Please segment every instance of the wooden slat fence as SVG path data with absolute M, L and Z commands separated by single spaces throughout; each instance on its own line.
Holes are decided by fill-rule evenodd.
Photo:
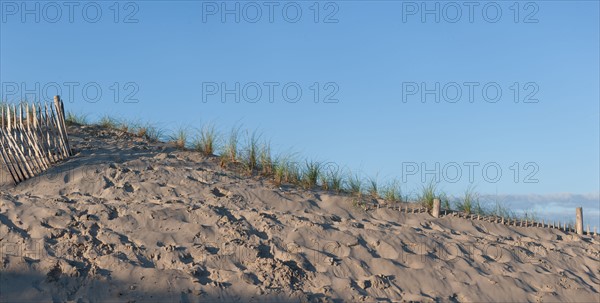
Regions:
M 71 152 L 66 129 L 64 107 L 63 103 L 59 96 L 55 96 L 53 104 L 37 103 L 5 104 L 0 107 L 0 154 L 5 165 L 15 184 L 19 183 L 42 173 L 50 168 L 52 164 L 62 161 L 71 156 Z
M 518 219 L 514 218 L 491 215 L 482 215 L 447 209 L 441 209 L 439 201 L 433 201 L 434 209 L 430 210 L 416 203 L 376 204 L 372 203 L 363 205 L 364 211 L 371 211 L 383 208 L 407 214 L 413 214 L 430 213 L 434 218 L 453 217 L 476 221 L 481 221 L 515 227 L 530 228 L 543 228 L 556 229 L 568 233 L 576 233 L 576 234 L 596 237 L 599 235 L 597 227 L 593 227 L 593 233 L 588 223 L 586 230 L 584 229 L 583 216 L 583 211 L 581 207 L 576 208 L 576 218 L 575 225 L 569 223 L 557 221 L 534 220 L 525 218 Z

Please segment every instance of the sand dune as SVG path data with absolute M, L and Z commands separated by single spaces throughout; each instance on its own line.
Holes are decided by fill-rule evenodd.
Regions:
M 353 205 L 350 197 L 318 191 L 306 191 L 290 187 L 278 187 L 265 180 L 244 177 L 220 168 L 216 161 L 193 152 L 180 151 L 164 143 L 152 143 L 124 133 L 86 126 L 68 129 L 76 155 L 67 162 L 51 169 L 47 174 L 27 181 L 17 186 L 4 185 L 0 197 L 0 302 L 72 301 L 77 302 L 183 302 L 230 301 L 253 302 L 337 301 L 536 302 L 600 302 L 600 237 L 582 237 L 552 229 L 514 227 L 447 216 L 436 220 L 426 213 L 406 214 L 383 207 L 366 211 Z

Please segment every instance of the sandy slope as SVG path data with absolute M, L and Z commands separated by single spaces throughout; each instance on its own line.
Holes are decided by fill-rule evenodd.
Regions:
M 353 205 L 349 197 L 278 187 L 260 179 L 243 178 L 219 168 L 214 161 L 191 152 L 177 151 L 164 144 L 149 144 L 138 138 L 90 127 L 71 127 L 70 133 L 78 154 L 68 162 L 51 170 L 49 174 L 25 182 L 16 187 L 5 185 L 0 196 L 0 301 L 7 301 L 146 302 L 244 301 L 249 302 L 278 301 L 404 301 L 479 302 L 600 302 L 600 238 L 578 237 L 555 230 L 514 227 L 450 217 L 434 219 L 427 214 L 405 214 L 384 208 L 367 211 Z

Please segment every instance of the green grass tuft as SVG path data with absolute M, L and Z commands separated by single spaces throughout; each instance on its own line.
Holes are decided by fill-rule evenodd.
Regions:
M 273 175 L 274 171 L 274 163 L 271 156 L 271 148 L 270 143 L 267 142 L 266 141 L 260 149 L 259 158 L 260 163 L 261 173 L 264 176 L 269 176 Z
M 373 178 L 369 178 L 368 181 L 367 193 L 372 197 L 376 199 L 379 198 L 379 189 L 378 184 L 377 177 Z
M 321 175 L 320 177 L 321 181 L 321 185 L 324 190 L 331 190 L 337 192 L 335 193 L 340 193 L 343 189 L 343 177 L 341 172 L 337 165 L 328 165 L 321 169 Z
M 117 124 L 117 121 L 113 118 L 107 115 L 105 115 L 99 120 L 98 125 L 104 128 L 112 129 L 116 128 Z
M 161 140 L 164 136 L 165 132 L 164 130 L 155 126 L 148 124 L 143 125 L 138 131 L 138 135 L 142 136 L 151 141 L 157 142 Z
M 184 149 L 187 145 L 188 134 L 188 130 L 185 128 L 178 128 L 170 137 L 170 141 L 179 149 Z
M 421 194 L 418 196 L 418 200 L 422 205 L 428 209 L 432 209 L 433 205 L 433 200 L 436 198 L 440 198 L 440 194 L 438 193 L 437 184 L 432 180 L 431 182 L 426 185 L 423 186 L 421 190 Z
M 276 175 L 280 175 L 283 183 L 287 183 L 292 184 L 301 185 L 302 177 L 302 172 L 300 166 L 297 161 L 292 161 L 292 158 L 288 157 L 289 158 L 284 158 L 284 160 L 280 162 L 276 165 Z
M 318 184 L 319 177 L 321 174 L 321 163 L 314 161 L 306 161 L 304 169 L 302 172 L 302 184 L 305 188 L 310 189 L 315 188 Z
M 196 137 L 192 143 L 192 148 L 197 151 L 198 151 L 207 156 L 212 156 L 217 148 L 217 140 L 218 134 L 214 125 L 210 124 L 202 127 Z
M 456 203 L 456 209 L 464 212 L 468 214 L 474 213 L 475 214 L 483 215 L 486 213 L 482 207 L 480 201 L 480 196 L 476 191 L 475 193 L 474 187 L 469 186 L 465 192 L 463 198 Z
M 220 156 L 221 160 L 221 166 L 225 166 L 228 163 L 234 163 L 238 162 L 238 158 L 239 150 L 238 152 L 239 136 L 241 128 L 240 126 L 234 126 L 231 130 L 227 141 L 224 145 Z
M 382 194 L 383 198 L 387 201 L 394 202 L 404 202 L 404 197 L 403 197 L 401 188 L 400 183 L 396 180 L 392 180 L 388 185 L 383 188 L 383 192 Z
M 358 174 L 354 174 L 354 175 L 350 174 L 347 178 L 347 188 L 346 190 L 351 194 L 358 197 L 362 196 L 363 181 L 362 180 Z
M 286 168 L 286 164 L 287 158 L 279 158 L 274 161 L 273 168 L 273 178 L 274 182 L 276 185 L 280 185 L 284 183 L 285 181 Z
M 261 135 L 255 131 L 250 135 L 247 133 L 246 139 L 247 138 L 242 161 L 246 168 L 248 173 L 251 174 L 258 168 L 258 159 L 260 150 L 259 144 L 259 140 Z
M 68 125 L 87 125 L 88 123 L 88 115 L 86 114 L 77 114 L 70 111 L 68 111 L 65 118 L 65 123 Z

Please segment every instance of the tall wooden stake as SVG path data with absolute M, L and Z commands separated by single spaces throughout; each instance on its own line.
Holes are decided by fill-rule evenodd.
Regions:
M 579 235 L 583 235 L 583 214 L 582 207 L 577 207 L 576 210 L 576 233 Z

